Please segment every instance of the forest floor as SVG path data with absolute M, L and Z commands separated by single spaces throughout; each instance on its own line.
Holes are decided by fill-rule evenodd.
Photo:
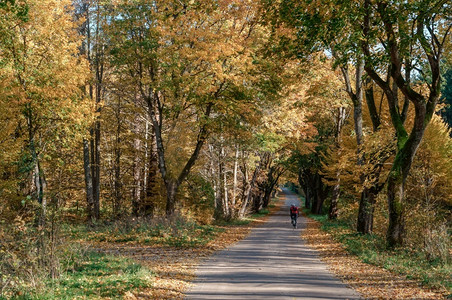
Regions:
M 90 248 L 100 252 L 132 258 L 152 271 L 153 276 L 151 287 L 129 291 L 124 295 L 124 299 L 182 299 L 196 277 L 195 272 L 199 264 L 207 259 L 215 252 L 230 246 L 243 239 L 249 234 L 254 227 L 265 222 L 269 215 L 258 218 L 247 224 L 242 224 L 218 226 L 222 231 L 217 232 L 214 238 L 207 244 L 193 247 L 174 247 L 166 245 L 144 245 L 139 243 L 121 242 L 116 243 L 106 242 L 92 242 Z M 344 250 L 344 246 L 333 239 L 331 235 L 320 229 L 320 222 L 307 218 L 306 228 L 302 229 L 301 238 L 305 239 L 310 247 L 317 251 L 330 270 L 339 278 L 367 299 L 445 299 L 447 295 L 444 290 L 426 288 L 421 285 L 419 280 L 412 280 L 379 267 L 364 263 L 360 259 Z M 279 210 L 284 201 L 281 200 L 270 209 L 270 214 Z

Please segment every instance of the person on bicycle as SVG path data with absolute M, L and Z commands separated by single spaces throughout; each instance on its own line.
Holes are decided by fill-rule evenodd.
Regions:
M 295 228 L 296 226 L 297 219 L 299 215 L 299 211 L 298 207 L 293 204 L 292 204 L 290 208 L 290 216 L 292 221 L 292 225 L 293 224 Z

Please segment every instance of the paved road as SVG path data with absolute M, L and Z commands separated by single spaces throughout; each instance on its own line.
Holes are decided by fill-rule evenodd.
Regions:
M 288 214 L 290 204 L 298 202 L 297 196 L 285 189 L 286 197 L 285 205 L 276 213 L 271 216 L 265 224 L 254 229 L 248 237 L 233 246 L 214 255 L 200 266 L 197 272 L 198 279 L 194 282 L 194 286 L 186 295 L 186 299 L 360 299 L 359 295 L 333 276 L 319 259 L 314 250 L 310 249 L 300 237 L 301 230 L 305 227 L 306 219 L 299 217 L 299 229 L 292 228 Z

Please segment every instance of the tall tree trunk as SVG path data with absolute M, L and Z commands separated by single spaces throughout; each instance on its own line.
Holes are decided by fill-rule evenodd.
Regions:
M 387 193 L 389 213 L 389 224 L 387 232 L 387 240 L 390 246 L 398 246 L 404 244 L 405 232 L 405 215 L 404 192 L 404 184 L 403 175 L 399 174 L 390 174 L 387 185 L 388 185 L 388 189 Z
M 229 193 L 228 189 L 227 180 L 227 173 L 225 169 L 225 166 L 223 166 L 224 170 L 223 168 L 223 190 L 224 198 L 223 196 L 224 202 L 224 207 L 225 215 L 224 215 L 226 219 L 230 218 L 230 214 L 229 201 L 228 193 Z
M 159 196 L 158 185 L 158 175 L 159 169 L 158 162 L 157 145 L 156 140 L 155 133 L 153 130 L 151 137 L 151 146 L 148 151 L 149 152 L 148 167 L 146 177 L 146 197 L 140 203 L 140 215 L 148 217 L 154 214 L 156 200 Z
M 312 193 L 309 187 L 304 187 L 305 199 L 305 208 L 309 209 L 311 208 L 312 198 Z
M 357 227 L 357 231 L 364 234 L 370 234 L 373 230 L 373 223 L 376 197 L 383 187 L 379 182 L 381 171 L 381 167 L 376 168 L 370 174 L 362 176 L 364 177 L 363 184 L 366 180 L 371 182 L 371 187 L 364 186 L 361 195 L 358 212 Z M 366 83 L 365 96 L 371 119 L 374 133 L 378 131 L 380 127 L 381 121 L 376 108 L 372 83 L 369 77 Z M 383 157 L 383 161 L 379 161 L 378 164 L 383 164 L 385 160 L 390 156 Z
M 214 180 L 215 182 L 214 187 L 215 185 L 215 219 L 224 219 L 226 214 L 225 211 L 225 202 L 224 200 L 225 196 L 224 192 L 225 192 L 223 179 L 224 173 L 224 160 L 222 150 L 220 145 L 220 149 L 217 148 L 216 155 L 214 155 L 218 158 L 217 163 L 217 168 L 218 172 L 216 172 Z
M 253 173 L 253 175 L 251 181 L 248 180 L 248 172 L 246 168 L 244 173 L 245 175 L 244 181 L 248 184 L 245 190 L 241 208 L 239 212 L 239 218 L 243 218 L 245 215 L 248 205 L 250 202 L 253 192 L 254 187 L 260 170 L 260 166 L 257 166 Z
M 30 193 L 33 198 L 38 201 L 41 206 L 40 215 L 37 221 L 39 224 L 43 225 L 46 217 L 47 204 L 46 195 L 46 182 L 44 176 L 44 172 L 41 168 L 36 142 L 35 135 L 35 126 L 33 122 L 33 110 L 30 104 L 26 104 L 24 111 L 25 117 L 27 123 L 28 135 L 28 145 L 27 145 L 29 153 L 31 156 L 31 172 Z
M 312 207 L 313 199 L 313 192 L 311 181 L 309 175 L 310 177 L 310 173 L 309 171 L 305 172 L 304 170 L 300 168 L 298 176 L 299 183 L 302 188 L 305 195 L 305 208 L 309 209 Z
M 89 222 L 93 221 L 95 217 L 94 207 L 94 203 L 93 186 L 91 174 L 90 164 L 89 141 L 85 139 L 83 141 L 83 147 L 84 167 L 85 187 L 87 203 L 87 214 Z
M 146 125 L 144 126 L 139 112 L 135 112 L 132 131 L 134 135 L 133 144 L 133 153 L 134 155 L 133 159 L 132 172 L 133 180 L 131 196 L 132 206 L 132 215 L 137 217 L 139 216 L 140 204 L 143 200 L 143 191 L 145 191 L 146 174 L 147 168 L 147 142 L 148 134 L 147 121 L 145 121 Z M 134 99 L 134 104 L 137 108 L 141 106 L 140 96 L 135 92 Z M 145 146 L 143 147 L 142 137 L 144 128 Z
M 47 197 L 46 193 L 47 189 L 47 184 L 44 176 L 44 172 L 41 167 L 41 165 L 39 159 L 36 159 L 35 164 L 34 176 L 36 181 L 37 192 L 38 202 L 39 202 L 41 206 L 40 225 L 44 225 L 46 219 L 47 213 Z
M 336 183 L 334 187 L 333 188 L 331 201 L 328 214 L 328 219 L 333 220 L 337 219 L 338 215 L 338 205 L 340 194 L 340 172 L 338 171 L 336 175 Z
M 231 217 L 235 219 L 236 211 L 237 191 L 238 187 L 238 161 L 240 152 L 239 151 L 239 147 L 240 146 L 236 145 L 236 150 L 234 160 L 233 180 L 233 187 L 231 203 Z
M 142 200 L 141 198 L 142 186 L 142 174 L 143 169 L 141 161 L 141 141 L 139 138 L 135 138 L 133 143 L 134 153 L 134 158 L 132 170 L 133 176 L 132 200 L 132 214 L 135 216 L 139 216 L 139 206 Z
M 120 131 L 120 123 L 118 119 L 115 147 L 114 153 L 115 151 L 114 168 L 114 193 L 115 197 L 114 208 L 114 215 L 118 217 L 120 214 L 122 202 L 122 195 L 121 172 L 121 164 L 120 166 L 121 155 L 120 142 L 121 144 Z
M 230 214 L 229 207 L 228 191 L 227 184 L 227 176 L 226 171 L 225 160 L 226 156 L 224 146 L 225 145 L 221 144 L 219 154 L 218 167 L 219 173 L 218 171 L 219 193 L 219 200 L 221 203 L 221 209 L 219 212 L 222 218 L 228 219 Z
M 199 156 L 201 149 L 207 138 L 209 133 L 207 126 L 207 124 L 200 125 L 195 148 L 191 154 L 191 155 L 177 178 L 174 178 L 169 175 L 166 164 L 165 151 L 162 133 L 162 123 L 163 119 L 162 110 L 162 104 L 160 100 L 161 95 L 157 92 L 152 92 L 151 95 L 146 95 L 143 85 L 140 88 L 142 95 L 146 100 L 148 107 L 149 116 L 152 122 L 154 132 L 156 141 L 158 162 L 159 169 L 163 179 L 167 193 L 166 210 L 166 215 L 170 216 L 174 213 L 176 201 L 177 192 L 182 182 L 186 179 Z M 203 117 L 209 118 L 214 103 L 208 103 Z
M 179 185 L 176 181 L 172 180 L 170 180 L 166 185 L 167 198 L 166 207 L 166 216 L 170 216 L 174 213 L 175 209 L 176 198 Z
M 311 211 L 314 214 L 321 214 L 323 209 L 323 204 L 326 198 L 328 191 L 327 187 L 323 184 L 321 180 L 321 176 L 319 174 L 315 174 L 315 178 L 314 201 L 312 204 Z
M 94 135 L 91 144 L 91 160 L 92 164 L 91 168 L 92 174 L 93 192 L 94 206 L 94 218 L 99 220 L 100 216 L 100 121 L 95 121 L 93 133 Z
M 338 166 L 336 173 L 336 183 L 334 186 L 328 215 L 329 219 L 337 219 L 338 213 L 338 205 L 340 194 L 340 179 L 341 171 Z M 341 155 L 341 132 L 346 119 L 346 115 L 347 115 L 345 107 L 339 107 L 337 113 L 336 120 L 336 124 L 335 139 L 338 157 L 342 156 Z

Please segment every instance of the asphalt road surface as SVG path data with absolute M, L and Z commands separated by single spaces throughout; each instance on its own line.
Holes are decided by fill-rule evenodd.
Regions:
M 325 264 L 319 260 L 317 253 L 308 247 L 300 237 L 301 231 L 306 225 L 306 219 L 300 216 L 298 220 L 298 228 L 294 230 L 290 222 L 289 211 L 290 203 L 300 206 L 297 196 L 285 189 L 286 198 L 285 203 L 279 211 L 270 216 L 265 224 L 253 229 L 248 237 L 234 245 L 215 254 L 199 266 L 193 288 L 186 295 L 186 299 L 360 299 L 360 295 L 348 287 L 328 271 Z

